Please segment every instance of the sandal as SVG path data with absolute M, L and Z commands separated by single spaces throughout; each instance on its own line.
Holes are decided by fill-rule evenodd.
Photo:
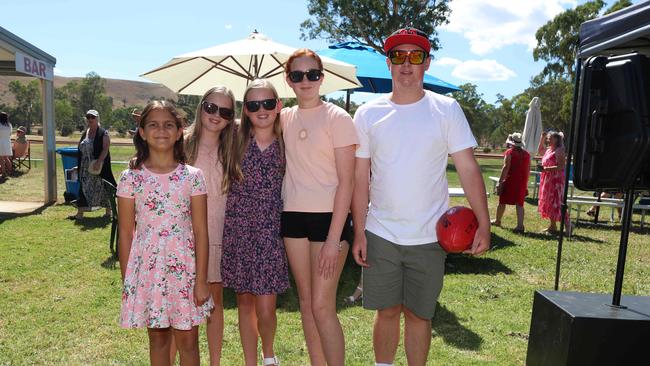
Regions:
M 279 360 L 278 360 L 277 356 L 274 355 L 274 356 L 267 358 L 263 358 L 263 364 L 264 366 L 268 366 L 272 365 L 279 366 L 280 364 Z
M 523 226 L 521 227 L 515 227 L 513 230 L 514 233 L 523 233 L 525 232 L 525 228 Z
M 344 298 L 344 302 L 350 305 L 363 298 L 363 290 L 361 287 L 357 287 L 355 291 L 355 293 L 357 289 L 359 292 L 359 293 L 355 298 L 354 294 L 346 297 Z
M 496 219 L 492 220 L 491 221 L 491 225 L 499 227 L 501 227 L 501 222 L 496 220 Z

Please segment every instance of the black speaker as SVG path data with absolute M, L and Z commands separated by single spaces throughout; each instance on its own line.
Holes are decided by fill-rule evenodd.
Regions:
M 536 291 L 534 297 L 531 323 L 526 361 L 526 366 L 599 365 L 646 365 L 650 363 L 647 349 L 650 338 L 650 297 L 634 296 L 622 296 L 621 303 L 625 308 L 610 307 L 612 295 L 587 293 L 548 291 Z
M 585 61 L 580 80 L 577 112 L 575 120 L 576 125 L 573 143 L 575 147 L 574 172 L 573 182 L 577 188 L 584 190 L 625 190 L 633 185 L 638 189 L 650 189 L 650 60 L 643 55 L 635 53 L 611 57 L 599 56 L 591 57 Z

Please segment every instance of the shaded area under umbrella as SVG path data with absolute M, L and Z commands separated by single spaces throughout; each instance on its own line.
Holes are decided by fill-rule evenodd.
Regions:
M 351 92 L 388 93 L 392 91 L 392 81 L 390 72 L 386 64 L 386 56 L 367 45 L 357 42 L 344 42 L 332 45 L 325 49 L 318 51 L 319 56 L 323 56 L 357 66 L 357 73 L 356 75 L 362 86 L 358 88 L 348 89 L 346 99 L 346 109 L 349 109 L 349 100 Z M 424 78 L 424 88 L 440 94 L 444 94 L 461 90 L 456 86 L 448 83 L 432 75 L 425 73 Z

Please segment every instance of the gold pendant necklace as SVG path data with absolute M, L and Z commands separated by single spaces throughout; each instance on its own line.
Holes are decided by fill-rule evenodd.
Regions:
M 303 140 L 307 139 L 308 135 L 308 133 L 303 124 L 302 121 L 301 117 L 299 115 L 299 107 L 296 111 L 296 114 L 297 120 L 301 128 L 299 131 L 298 135 L 300 140 Z

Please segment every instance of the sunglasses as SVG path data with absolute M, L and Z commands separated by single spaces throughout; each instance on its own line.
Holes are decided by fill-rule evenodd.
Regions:
M 288 75 L 290 80 L 294 83 L 301 82 L 304 78 L 305 75 L 309 81 L 316 81 L 320 80 L 323 75 L 322 71 L 318 69 L 311 69 L 305 72 L 301 71 L 291 71 Z
M 229 108 L 220 107 L 216 104 L 205 101 L 202 101 L 202 107 L 203 111 L 211 115 L 218 113 L 220 117 L 227 120 L 231 120 L 234 116 L 234 112 L 233 109 Z
M 411 65 L 422 65 L 428 56 L 427 52 L 420 50 L 403 51 L 401 50 L 392 50 L 388 52 L 388 56 L 392 64 L 397 65 L 404 64 L 407 58 Z
M 266 100 L 254 101 L 246 101 L 245 103 L 246 109 L 250 112 L 257 112 L 262 106 L 265 110 L 270 111 L 276 108 L 277 104 L 277 99 L 264 99 Z
M 96 119 L 96 116 L 92 115 L 88 114 L 90 115 L 86 115 L 86 118 L 89 119 Z

